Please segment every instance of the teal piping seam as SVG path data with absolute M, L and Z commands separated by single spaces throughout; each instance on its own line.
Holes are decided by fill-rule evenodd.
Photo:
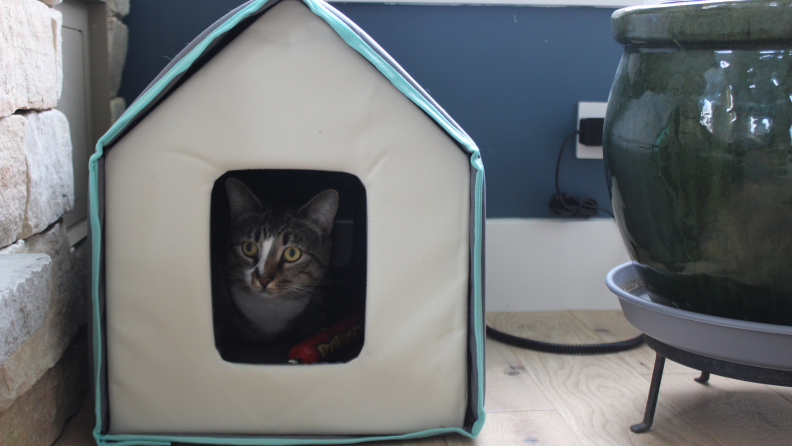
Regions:
M 483 405 L 484 387 L 483 341 L 482 286 L 481 270 L 483 211 L 483 166 L 478 148 L 468 135 L 459 131 L 431 104 L 389 64 L 351 29 L 327 9 L 331 7 L 322 1 L 312 0 L 303 0 L 314 13 L 326 21 L 348 45 L 360 53 L 382 73 L 391 83 L 431 117 L 453 137 L 471 153 L 470 162 L 476 170 L 474 222 L 474 245 L 473 250 L 474 272 L 473 284 L 474 290 L 474 321 L 477 358 L 478 380 L 478 418 L 471 429 L 471 433 L 462 431 L 463 435 L 475 438 L 483 427 L 485 416 Z
M 333 444 L 352 444 L 365 442 L 389 440 L 403 440 L 421 438 L 442 434 L 457 433 L 470 437 L 471 434 L 459 428 L 437 428 L 409 434 L 324 439 L 316 438 L 245 438 L 223 437 L 210 437 L 139 435 L 105 435 L 100 446 L 139 445 L 168 445 L 173 442 L 200 444 L 218 444 L 248 446 L 263 446 L 308 445 Z
M 476 170 L 474 193 L 474 244 L 473 249 L 474 275 L 473 279 L 474 295 L 474 336 L 477 355 L 478 387 L 478 418 L 470 432 L 457 428 L 441 428 L 400 435 L 336 439 L 230 438 L 134 435 L 102 435 L 101 392 L 101 374 L 103 361 L 101 319 L 99 311 L 98 284 L 100 268 L 99 255 L 101 251 L 101 231 L 98 212 L 98 161 L 103 155 L 103 146 L 113 138 L 178 75 L 187 70 L 214 40 L 260 9 L 268 0 L 261 0 L 253 2 L 216 29 L 182 59 L 122 115 L 119 119 L 97 143 L 96 151 L 89 160 L 89 192 L 91 201 L 90 214 L 92 237 L 92 282 L 93 338 L 95 385 L 97 424 L 93 433 L 99 446 L 169 446 L 173 441 L 207 444 L 260 445 L 333 444 L 347 444 L 371 441 L 419 438 L 448 433 L 456 433 L 473 438 L 481 432 L 485 419 L 483 404 L 484 390 L 482 286 L 481 267 L 483 219 L 483 183 L 484 173 L 479 151 L 475 144 L 464 132 L 460 132 L 448 121 L 410 84 L 352 30 L 328 10 L 329 6 L 325 2 L 314 0 L 303 0 L 315 14 L 325 20 L 347 44 L 369 60 L 391 83 L 431 117 L 464 147 L 469 151 L 471 164 Z
M 97 176 L 98 162 L 103 155 L 103 146 L 113 138 L 149 103 L 178 75 L 187 70 L 192 64 L 216 38 L 234 27 L 242 20 L 261 8 L 269 0 L 257 0 L 242 10 L 216 29 L 181 60 L 123 114 L 99 140 L 96 146 L 96 151 L 89 160 L 89 181 L 90 213 L 92 248 L 92 311 L 95 386 L 95 411 L 97 422 L 93 434 L 99 445 L 103 445 L 101 430 L 103 429 L 101 407 L 101 376 L 103 360 L 102 334 L 98 292 L 98 284 L 100 269 L 99 257 L 101 252 L 101 231 L 98 210 L 98 180 Z
M 98 441 L 98 446 L 163 446 L 170 446 L 172 442 L 166 441 L 160 441 L 138 440 L 132 440 L 128 441 L 121 441 L 109 443 L 107 441 Z M 102 438 L 106 440 L 106 436 Z
M 475 221 L 473 254 L 474 264 L 474 276 L 473 280 L 475 305 L 474 316 L 475 336 L 478 362 L 477 366 L 479 375 L 478 410 L 478 420 L 473 426 L 471 434 L 464 431 L 464 435 L 476 437 L 483 426 L 485 415 L 483 407 L 484 383 L 483 348 L 483 333 L 481 333 L 483 325 L 481 286 L 481 258 L 483 210 L 483 164 L 481 163 L 479 150 L 467 134 L 459 131 L 431 104 L 389 64 L 352 30 L 327 9 L 329 5 L 321 1 L 311 0 L 303 0 L 315 14 L 324 19 L 342 38 L 348 45 L 357 51 L 373 64 L 391 83 L 431 117 L 471 153 L 471 163 L 477 171 L 476 175 L 474 221 Z

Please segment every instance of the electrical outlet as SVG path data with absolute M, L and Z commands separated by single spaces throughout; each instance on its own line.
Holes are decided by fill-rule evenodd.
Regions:
M 604 118 L 605 116 L 607 106 L 607 102 L 578 102 L 578 112 L 577 129 L 580 130 L 580 120 L 586 118 Z M 578 138 L 576 138 L 577 149 L 576 150 L 576 157 L 580 159 L 603 159 L 603 150 L 601 146 L 586 146 L 580 143 Z

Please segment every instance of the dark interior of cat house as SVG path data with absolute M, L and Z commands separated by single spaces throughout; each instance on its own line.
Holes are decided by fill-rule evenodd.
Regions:
M 224 361 L 252 364 L 291 364 L 344 363 L 356 358 L 363 347 L 366 282 L 366 191 L 361 181 L 354 175 L 340 172 L 300 170 L 240 170 L 226 172 L 213 186 L 210 211 L 214 337 L 217 349 Z

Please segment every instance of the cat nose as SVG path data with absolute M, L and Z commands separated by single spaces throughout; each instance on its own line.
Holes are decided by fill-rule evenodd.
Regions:
M 262 288 L 266 288 L 268 284 L 272 282 L 273 279 L 270 277 L 258 277 L 258 280 Z

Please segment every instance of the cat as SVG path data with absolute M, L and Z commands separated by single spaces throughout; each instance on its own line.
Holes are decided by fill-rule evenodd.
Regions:
M 234 178 L 228 178 L 225 183 L 230 209 L 230 224 L 221 271 L 225 286 L 224 294 L 225 326 L 239 336 L 255 342 L 270 342 L 290 336 L 298 338 L 309 337 L 322 329 L 326 321 L 326 311 L 320 289 L 331 259 L 333 220 L 338 209 L 339 195 L 333 188 L 318 194 L 301 207 L 281 212 L 264 205 L 246 185 Z

